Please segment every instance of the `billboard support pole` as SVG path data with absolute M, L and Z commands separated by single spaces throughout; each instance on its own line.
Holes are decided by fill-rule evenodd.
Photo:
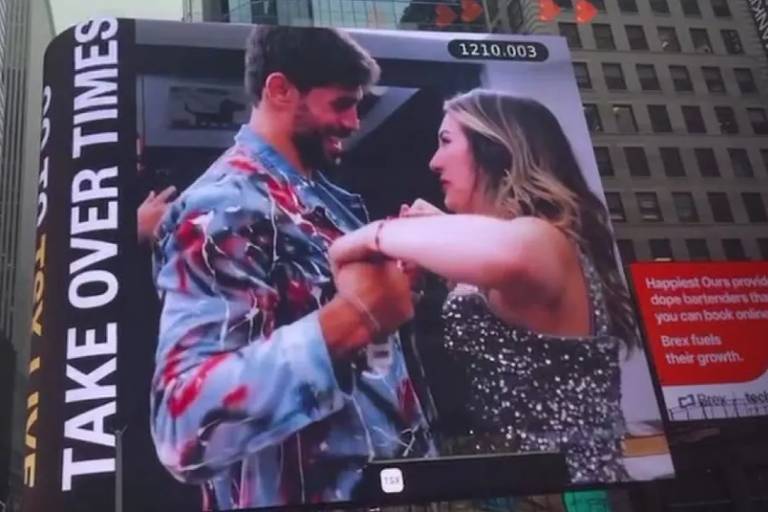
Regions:
M 123 428 L 115 430 L 115 509 L 114 507 L 115 512 L 123 512 L 123 435 L 128 426 L 123 427 Z

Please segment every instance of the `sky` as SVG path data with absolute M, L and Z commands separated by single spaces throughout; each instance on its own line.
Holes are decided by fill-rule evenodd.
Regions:
M 181 20 L 182 14 L 182 0 L 49 0 L 52 10 L 56 33 L 59 33 L 71 26 L 89 18 L 101 16 L 108 16 L 138 18 L 169 19 Z

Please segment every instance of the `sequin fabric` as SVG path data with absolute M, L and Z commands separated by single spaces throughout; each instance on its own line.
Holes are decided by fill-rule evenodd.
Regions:
M 508 326 L 492 313 L 484 296 L 477 290 L 450 293 L 443 308 L 446 334 L 446 349 L 466 373 L 468 423 L 465 427 L 466 437 L 452 442 L 452 452 L 464 454 L 511 452 L 558 451 L 564 453 L 572 482 L 612 482 L 628 479 L 621 458 L 621 445 L 624 423 L 621 407 L 619 352 L 621 341 L 610 335 L 601 284 L 595 268 L 586 256 L 582 255 L 582 266 L 588 283 L 592 315 L 593 335 L 586 337 L 562 337 L 537 333 L 519 326 Z

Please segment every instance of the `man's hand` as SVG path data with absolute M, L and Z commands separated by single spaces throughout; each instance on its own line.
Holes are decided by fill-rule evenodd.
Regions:
M 434 215 L 444 215 L 444 212 L 430 203 L 420 198 L 415 200 L 412 205 L 402 204 L 399 211 L 399 217 L 404 218 L 422 217 Z M 407 262 L 402 262 L 401 268 L 408 277 L 412 289 L 416 291 L 420 290 L 423 286 L 424 271 L 418 265 Z
M 367 308 L 379 324 L 383 334 L 389 334 L 413 317 L 413 305 L 411 301 L 410 289 L 407 277 L 398 266 L 395 261 L 387 261 L 379 263 L 358 263 L 348 264 L 341 268 L 336 278 L 336 285 L 339 293 L 345 296 L 357 297 Z
M 158 226 L 169 205 L 170 200 L 177 190 L 174 186 L 169 186 L 158 194 L 153 191 L 151 191 L 139 207 L 137 211 L 137 223 L 138 239 L 141 243 L 150 241 L 154 238 Z
M 331 353 L 336 356 L 344 356 L 372 342 L 372 337 L 391 333 L 413 317 L 414 312 L 408 278 L 398 267 L 394 260 L 380 263 L 357 262 L 347 264 L 340 268 L 335 277 L 338 296 L 320 310 L 320 324 Z M 378 328 L 380 332 L 373 332 L 374 328 Z

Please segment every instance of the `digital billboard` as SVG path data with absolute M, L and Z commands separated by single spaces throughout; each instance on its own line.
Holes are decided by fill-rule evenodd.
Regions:
M 670 421 L 732 419 L 768 415 L 768 262 L 713 262 L 709 263 L 638 263 L 632 265 L 632 277 L 648 341 L 660 382 Z
M 566 487 L 668 477 L 672 468 L 648 367 L 616 251 L 568 50 L 562 38 L 132 21 L 105 18 L 85 22 L 57 36 L 46 53 L 32 355 L 25 473 L 27 510 L 106 510 L 117 500 L 128 510 L 206 509 L 223 510 L 279 506 L 353 504 L 558 491 Z

